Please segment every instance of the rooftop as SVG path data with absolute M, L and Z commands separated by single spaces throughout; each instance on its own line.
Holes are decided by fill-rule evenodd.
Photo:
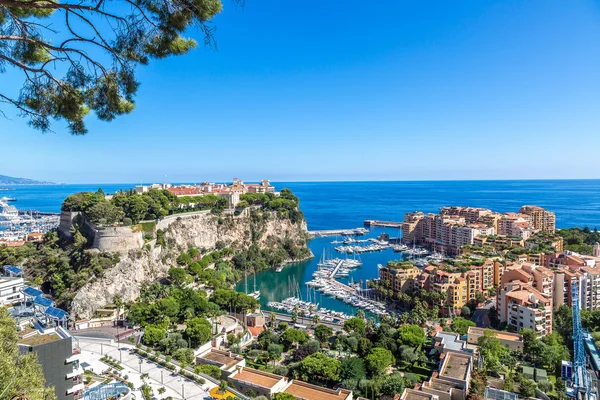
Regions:
M 19 340 L 19 344 L 27 345 L 31 346 L 35 346 L 44 344 L 59 340 L 62 338 L 59 335 L 53 332 L 54 333 L 45 334 L 37 333 L 27 337 Z
M 265 388 L 270 389 L 278 383 L 283 377 L 254 369 L 250 368 L 241 368 L 238 373 L 231 376 L 230 379 L 231 379 Z
M 295 381 L 284 391 L 300 399 L 311 400 L 345 400 L 352 392 L 344 389 L 333 390 L 312 385 L 304 382 Z
M 496 338 L 502 340 L 519 342 L 522 341 L 520 334 L 494 330 L 490 330 L 494 332 Z M 472 334 L 483 335 L 486 329 L 477 327 L 468 327 L 468 334 Z
M 436 333 L 435 340 L 443 345 L 444 349 L 449 349 L 461 351 L 466 345 L 464 341 L 460 340 L 459 335 L 455 333 L 447 332 L 441 332 Z
M 439 398 L 437 396 L 412 389 L 405 389 L 402 395 L 401 400 L 431 400 Z
M 239 362 L 239 360 L 234 357 L 229 355 L 229 353 L 215 349 L 211 349 L 209 352 L 198 357 L 198 358 L 210 361 L 225 366 L 227 369 Z
M 446 359 L 440 372 L 440 377 L 447 377 L 462 380 L 466 378 L 467 371 L 469 367 L 471 361 L 471 357 L 467 355 L 460 354 L 449 352 L 445 354 Z
M 436 390 L 442 391 L 448 393 L 450 392 L 450 390 L 455 388 L 462 389 L 460 386 L 444 381 L 443 381 L 438 378 L 431 378 L 431 380 L 427 382 L 425 382 L 424 386 L 429 387 Z

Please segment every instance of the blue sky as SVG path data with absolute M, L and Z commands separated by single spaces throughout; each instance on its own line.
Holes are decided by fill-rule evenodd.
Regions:
M 0 119 L 0 174 L 71 183 L 162 181 L 224 180 L 236 176 L 249 181 L 265 177 L 275 181 L 296 180 L 509 179 L 554 178 L 600 178 L 600 3 L 591 0 L 463 1 L 315 1 L 247 0 L 243 9 L 226 0 L 222 14 L 216 18 L 218 51 L 200 47 L 186 56 L 159 61 L 138 70 L 141 83 L 135 112 L 107 124 L 88 117 L 89 135 L 71 137 L 60 123 L 54 124 L 55 134 L 40 134 L 9 110 L 10 120 Z M 1 91 L 17 91 L 20 80 L 14 73 L 0 75 Z

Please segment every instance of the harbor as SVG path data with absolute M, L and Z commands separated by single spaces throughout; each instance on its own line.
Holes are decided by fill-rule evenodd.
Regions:
M 329 236 L 316 236 L 308 243 L 310 250 L 318 257 L 302 262 L 288 265 L 276 272 L 273 268 L 248 277 L 249 282 L 256 280 L 256 291 L 260 292 L 260 300 L 263 310 L 291 314 L 295 312 L 307 320 L 311 320 L 317 315 L 319 320 L 334 323 L 342 323 L 348 317 L 354 316 L 359 310 L 363 310 L 368 317 L 376 318 L 387 313 L 385 304 L 373 290 L 367 289 L 366 283 L 370 279 L 379 277 L 379 265 L 385 265 L 389 261 L 413 258 L 416 262 L 428 260 L 429 253 L 423 249 L 399 244 L 381 243 L 381 235 L 398 236 L 398 229 L 382 227 L 373 227 L 364 234 L 333 239 Z M 347 246 L 380 245 L 384 247 L 377 251 L 360 253 L 336 252 L 336 248 L 345 241 Z M 236 290 L 245 292 L 244 282 L 237 284 Z
M 17 198 L 3 196 L 0 200 L 0 243 L 11 245 L 19 245 L 28 241 L 36 240 L 40 240 L 42 235 L 58 226 L 59 222 L 59 214 L 46 212 L 42 213 L 35 211 L 29 211 L 19 210 L 12 203 L 17 201 Z

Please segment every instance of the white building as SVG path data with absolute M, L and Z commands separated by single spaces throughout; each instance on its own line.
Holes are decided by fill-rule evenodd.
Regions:
M 24 287 L 24 280 L 22 277 L 18 277 L 0 276 L 0 306 L 10 305 L 22 302 L 24 300 L 24 296 L 22 290 Z
M 600 310 L 600 269 L 588 267 L 582 267 L 580 270 L 583 274 L 580 280 L 580 305 L 582 309 L 595 310 Z

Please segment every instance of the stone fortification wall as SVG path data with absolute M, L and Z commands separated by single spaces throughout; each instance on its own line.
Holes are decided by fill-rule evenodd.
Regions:
M 136 230 L 132 227 L 127 226 L 119 227 L 98 227 L 89 221 L 82 215 L 83 226 L 81 227 L 85 235 L 92 239 L 92 248 L 102 251 L 111 252 L 126 252 L 129 250 L 136 250 L 141 249 L 144 243 L 142 232 Z M 60 216 L 59 231 L 59 235 L 65 239 L 72 239 L 71 229 L 80 213 L 76 212 L 62 211 Z
M 110 227 L 96 228 L 95 230 L 92 248 L 108 252 L 124 252 L 130 250 L 136 250 L 141 249 L 144 244 L 143 235 L 141 231 L 137 232 L 134 231 L 131 226 L 125 226 L 121 227 Z
M 58 229 L 59 235 L 63 238 L 68 240 L 72 238 L 72 235 L 70 230 L 74 222 L 74 219 L 80 214 L 78 212 L 61 211 L 59 225 Z

